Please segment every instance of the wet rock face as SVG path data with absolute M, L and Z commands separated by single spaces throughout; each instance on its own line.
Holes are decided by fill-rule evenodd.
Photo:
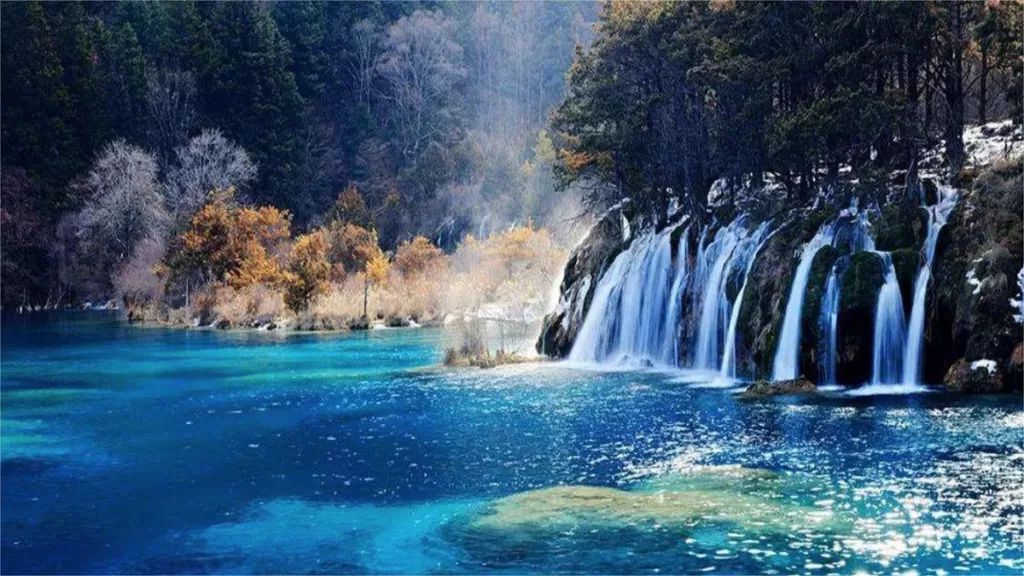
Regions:
M 620 252 L 627 248 L 633 237 L 623 223 L 634 217 L 630 204 L 626 203 L 610 210 L 596 223 L 587 236 L 572 253 L 565 267 L 560 289 L 560 297 L 556 310 L 544 317 L 540 339 L 536 346 L 537 352 L 553 357 L 564 357 L 568 355 L 583 322 L 597 284 L 602 274 Z
M 839 383 L 860 383 L 870 380 L 872 367 L 872 354 L 875 307 L 879 291 L 884 283 L 884 275 L 879 258 L 873 253 L 861 252 L 851 256 L 849 266 L 846 270 L 841 283 L 838 323 L 836 378 Z
M 750 272 L 749 282 L 740 313 L 738 329 L 737 358 L 737 374 L 769 376 L 772 370 L 777 342 L 795 270 L 799 261 L 799 248 L 814 236 L 820 225 L 831 213 L 819 210 L 785 222 L 762 248 Z
M 934 268 L 934 280 L 927 306 L 924 376 L 926 382 L 946 381 L 955 360 L 961 359 L 971 362 L 983 359 L 994 359 L 1005 389 L 1020 390 L 1023 386 L 1019 379 L 1009 377 L 1013 352 L 1022 341 L 1022 327 L 1013 317 L 1015 312 L 1009 301 L 1018 294 L 1015 278 L 1024 264 L 1024 222 L 1021 215 L 1024 208 L 1024 179 L 1022 175 L 1022 164 L 1020 160 L 1012 163 L 998 163 L 991 169 L 981 174 L 965 192 L 939 237 Z

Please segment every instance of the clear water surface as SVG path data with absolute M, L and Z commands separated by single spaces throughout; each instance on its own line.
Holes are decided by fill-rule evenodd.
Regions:
M 97 314 L 3 318 L 0 390 L 0 571 L 7 573 L 314 573 L 579 573 L 829 573 L 882 572 L 1020 574 L 1024 567 L 1024 414 L 1019 397 L 962 397 L 932 394 L 744 401 L 728 390 L 695 386 L 663 372 L 589 372 L 554 364 L 448 371 L 427 368 L 440 359 L 437 330 L 396 330 L 344 335 L 282 335 L 128 327 Z

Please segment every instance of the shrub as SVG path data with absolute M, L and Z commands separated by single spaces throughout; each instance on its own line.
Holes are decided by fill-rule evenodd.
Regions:
M 131 317 L 135 316 L 141 309 L 160 300 L 164 292 L 165 281 L 158 273 L 161 261 L 165 255 L 166 247 L 161 237 L 149 237 L 139 242 L 134 251 L 131 258 L 114 277 L 114 286 L 119 298 Z

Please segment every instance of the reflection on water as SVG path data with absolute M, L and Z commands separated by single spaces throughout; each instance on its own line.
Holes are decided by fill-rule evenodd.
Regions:
M 438 361 L 438 331 L 399 330 L 337 336 L 253 334 L 129 328 L 93 317 L 4 321 L 0 395 L 0 493 L 2 512 L 0 568 L 4 572 L 166 572 L 359 573 L 602 572 L 827 573 L 831 572 L 1020 573 L 1024 566 L 1024 417 L 1018 397 L 960 398 L 937 393 L 873 397 L 825 396 L 750 402 L 670 372 L 596 372 L 550 364 L 479 370 L 419 370 Z

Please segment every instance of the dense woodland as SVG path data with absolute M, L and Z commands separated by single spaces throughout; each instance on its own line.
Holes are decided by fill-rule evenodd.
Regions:
M 588 43 L 599 8 L 590 3 L 218 2 L 3 2 L 2 53 L 3 301 L 4 307 L 113 296 L 112 282 L 145 239 L 151 261 L 181 242 L 182 233 L 214 189 L 235 188 L 234 201 L 241 206 L 274 206 L 297 232 L 327 224 L 337 201 L 356 201 L 361 225 L 373 231 L 386 251 L 421 234 L 450 252 L 468 231 L 484 236 L 514 223 L 551 223 L 577 211 L 552 192 L 553 147 L 545 129 L 549 110 L 561 100 L 574 46 Z
M 674 196 L 695 208 L 703 207 L 713 182 L 724 177 L 737 184 L 750 177 L 756 182 L 771 178 L 782 183 L 788 193 L 806 199 L 817 185 L 833 183 L 846 168 L 862 178 L 881 170 L 914 168 L 922 150 L 945 139 L 947 160 L 954 171 L 964 163 L 963 126 L 1011 117 L 1020 123 L 1022 100 L 1022 3 L 1017 1 L 959 2 L 738 2 L 726 1 L 668 3 L 612 2 L 603 7 L 598 35 L 590 51 L 580 50 L 571 69 L 569 95 L 553 118 L 558 147 L 564 149 L 558 169 L 561 182 L 586 182 L 590 204 L 602 205 L 627 196 L 643 209 L 663 214 Z
M 2 3 L 2 71 L 3 303 L 5 307 L 109 297 L 193 307 L 198 289 L 211 301 L 219 289 L 267 289 L 282 295 L 292 310 L 305 310 L 346 281 L 359 281 L 365 300 L 371 284 L 384 284 L 401 251 L 416 248 L 426 260 L 504 230 L 502 237 L 479 252 L 500 259 L 505 279 L 510 255 L 555 254 L 557 242 L 534 224 L 558 230 L 581 211 L 575 197 L 595 211 L 628 196 L 642 212 L 663 215 L 674 200 L 701 209 L 715 180 L 780 182 L 788 195 L 807 199 L 815 188 L 849 174 L 864 178 L 898 167 L 912 172 L 921 151 L 944 139 L 952 173 L 965 162 L 961 137 L 965 124 L 1009 117 L 1021 122 L 1022 10 L 1021 2 L 712 2 L 510 3 L 274 2 Z

